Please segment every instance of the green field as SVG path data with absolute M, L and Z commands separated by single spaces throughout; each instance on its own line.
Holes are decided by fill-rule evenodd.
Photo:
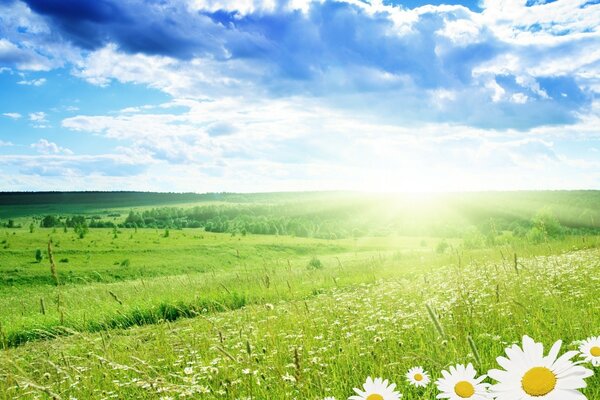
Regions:
M 51 199 L 33 203 L 34 193 L 18 199 L 19 205 L 1 196 L 0 242 L 0 399 L 160 399 L 193 398 L 220 399 L 345 399 L 370 376 L 380 376 L 396 383 L 406 399 L 434 399 L 438 393 L 434 385 L 419 390 L 407 384 L 404 374 L 412 366 L 423 366 L 436 380 L 449 365 L 472 362 L 481 374 L 498 367 L 495 359 L 526 334 L 548 347 L 561 338 L 564 350 L 577 350 L 577 341 L 600 335 L 600 245 L 595 216 L 600 214 L 597 192 L 549 192 L 524 194 L 490 193 L 407 205 L 413 200 L 327 194 L 226 195 L 216 199 L 160 198 L 140 201 L 136 196 L 101 202 Z M 600 377 L 597 368 L 583 392 L 588 399 L 600 399 Z M 56 227 L 41 228 L 42 219 L 56 214 Z M 50 272 L 49 241 L 57 272 L 58 286 Z M 81 214 L 84 226 L 66 226 L 67 219 Z M 126 225 L 131 212 L 140 214 L 139 225 Z M 87 228 L 96 222 L 111 223 L 113 227 Z

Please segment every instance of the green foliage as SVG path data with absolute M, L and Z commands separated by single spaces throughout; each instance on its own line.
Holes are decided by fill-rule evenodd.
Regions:
M 37 263 L 40 263 L 43 259 L 43 255 L 42 250 L 38 249 L 37 249 L 35 253 L 35 259 Z
M 87 224 L 83 223 L 74 226 L 74 231 L 78 236 L 81 239 L 83 239 L 89 231 Z
M 600 231 L 600 191 L 468 193 L 443 194 L 432 196 L 408 195 L 373 195 L 350 193 L 322 193 L 214 194 L 209 195 L 138 193 L 109 193 L 0 194 L 0 204 L 12 204 L 0 210 L 0 216 L 13 218 L 25 215 L 44 215 L 39 224 L 46 227 L 63 226 L 74 228 L 85 224 L 90 228 L 142 228 L 167 229 L 204 228 L 206 232 L 296 236 L 304 238 L 310 237 L 327 239 L 358 238 L 368 236 L 409 235 L 466 238 L 467 246 L 480 247 L 481 238 L 474 235 L 473 227 L 483 236 L 484 245 L 493 245 L 502 232 L 511 231 L 515 237 L 525 237 L 530 229 L 537 228 L 550 237 L 558 237 L 562 234 L 587 234 Z M 539 212 L 544 204 L 552 204 L 553 214 Z M 106 209 L 111 206 L 128 208 Z M 537 236 L 535 230 L 530 236 Z
M 442 254 L 446 252 L 446 251 L 450 246 L 446 240 L 444 239 L 443 238 L 436 246 L 436 253 L 438 254 Z
M 61 224 L 60 219 L 53 215 L 46 215 L 42 220 L 40 224 L 41 227 L 45 228 L 49 228 L 62 225 Z
M 527 240 L 528 240 L 532 243 L 538 244 L 544 242 L 547 238 L 544 231 L 541 229 L 537 227 L 533 227 L 527 232 L 526 236 Z
M 540 231 L 544 237 L 557 238 L 563 236 L 565 230 L 556 216 L 550 209 L 546 208 L 537 212 L 535 216 L 532 219 L 532 229 L 536 229 Z
M 470 249 L 476 249 L 480 248 L 485 247 L 486 243 L 486 239 L 478 229 L 474 227 L 470 227 L 464 235 L 463 240 L 463 244 L 465 248 Z
M 313 270 L 322 269 L 324 268 L 324 266 L 320 259 L 319 259 L 316 257 L 312 257 L 308 263 L 307 266 L 308 268 Z

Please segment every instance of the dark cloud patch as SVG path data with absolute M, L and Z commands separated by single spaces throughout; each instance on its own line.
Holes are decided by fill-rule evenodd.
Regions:
M 101 23 L 105 23 L 119 18 L 123 11 L 115 4 L 105 0 L 84 1 L 62 0 L 54 0 L 50 1 L 44 0 L 25 0 L 32 10 L 38 13 L 58 18 L 63 20 L 78 21 L 89 21 Z
M 436 50 L 439 39 L 434 32 L 443 28 L 446 20 L 464 17 L 464 11 L 458 10 L 444 14 L 431 13 L 425 14 L 411 28 L 413 32 L 400 34 L 387 13 L 369 14 L 359 6 L 341 2 L 326 2 L 321 4 L 314 3 L 307 14 L 298 11 L 269 14 L 251 14 L 234 18 L 229 14 L 218 12 L 206 15 L 226 28 L 223 43 L 232 59 L 256 60 L 268 69 L 269 73 L 264 76 L 264 84 L 285 95 L 285 87 L 293 91 L 297 90 L 293 82 L 289 85 L 271 84 L 275 79 L 297 81 L 315 81 L 319 84 L 303 89 L 315 92 L 327 92 L 333 90 L 374 90 L 372 75 L 356 75 L 355 72 L 368 70 L 393 76 L 407 75 L 418 85 L 424 88 L 450 87 L 470 81 L 472 68 L 478 63 L 491 59 L 502 51 L 502 47 L 491 34 L 484 32 L 485 42 L 437 55 Z M 390 80 L 383 89 L 390 90 Z
M 65 39 L 84 49 L 93 50 L 112 42 L 128 53 L 143 53 L 153 55 L 164 55 L 182 59 L 187 59 L 207 53 L 218 53 L 218 27 L 206 17 L 189 13 L 187 9 L 181 6 L 157 1 L 119 1 L 107 0 L 83 1 L 61 0 L 24 0 L 34 12 L 46 17 Z

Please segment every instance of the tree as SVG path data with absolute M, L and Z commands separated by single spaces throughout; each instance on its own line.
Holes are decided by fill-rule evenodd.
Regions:
M 60 224 L 59 220 L 56 216 L 52 215 L 46 215 L 42 220 L 40 224 L 41 227 L 46 228 L 54 227 Z
M 40 263 L 43 259 L 43 254 L 41 250 L 39 249 L 37 249 L 35 253 L 35 256 L 36 262 Z
M 436 247 L 436 253 L 441 254 L 445 253 L 446 251 L 450 246 L 446 240 L 444 239 L 438 243 Z
M 532 236 L 537 236 L 541 235 L 545 237 L 554 238 L 562 236 L 564 233 L 564 228 L 561 224 L 557 217 L 554 215 L 550 209 L 542 209 L 532 218 L 531 222 L 533 226 L 530 232 Z
M 74 227 L 74 230 L 78 235 L 80 239 L 83 239 L 88 232 L 89 230 L 87 224 L 83 223 L 85 224 L 79 224 Z

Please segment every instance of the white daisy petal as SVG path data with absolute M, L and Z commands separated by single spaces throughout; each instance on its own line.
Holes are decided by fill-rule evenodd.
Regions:
M 577 352 L 567 352 L 559 357 L 560 349 L 562 344 L 560 340 L 553 344 L 547 356 L 543 355 L 543 344 L 534 342 L 529 336 L 523 336 L 522 350 L 514 345 L 506 349 L 507 358 L 499 357 L 498 362 L 504 370 L 489 370 L 488 375 L 498 382 L 489 388 L 497 400 L 581 400 L 587 398 L 578 390 L 587 387 L 584 379 L 592 375 L 592 371 L 574 363 L 571 359 L 575 356 Z

